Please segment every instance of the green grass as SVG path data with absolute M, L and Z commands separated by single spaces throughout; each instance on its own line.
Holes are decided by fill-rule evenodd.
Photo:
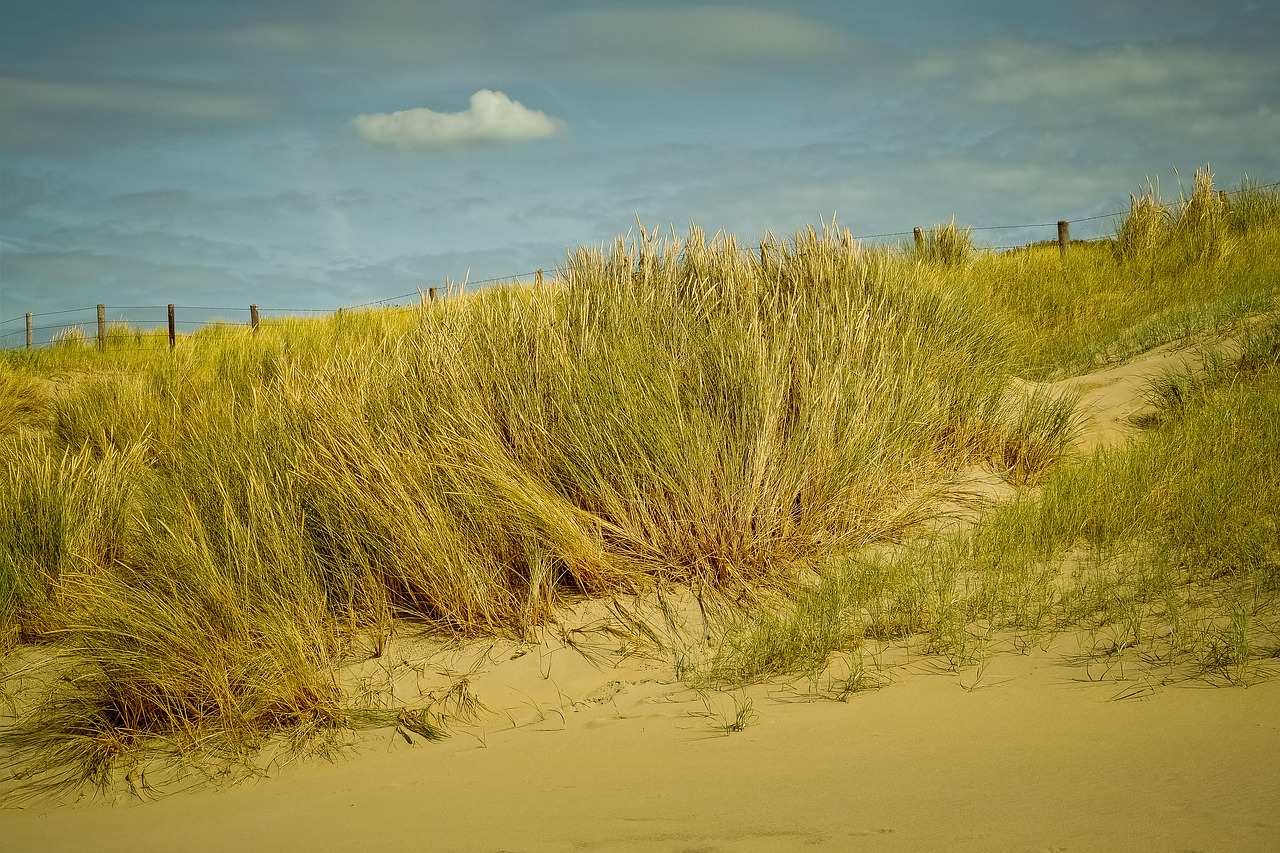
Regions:
M 105 352 L 74 342 L 0 355 L 0 646 L 43 645 L 59 656 L 49 695 L 3 736 L 6 750 L 53 782 L 108 782 L 150 750 L 245 756 L 277 732 L 330 732 L 405 716 L 360 707 L 336 685 L 334 670 L 358 648 L 379 649 L 398 619 L 457 636 L 528 635 L 570 600 L 679 586 L 757 604 L 729 622 L 720 653 L 688 677 L 709 684 L 743 684 L 793 672 L 818 677 L 835 656 L 846 656 L 842 693 L 868 686 L 867 644 L 912 638 L 959 663 L 980 657 L 984 630 L 1033 632 L 1086 623 L 1134 647 L 1173 624 L 1175 656 L 1242 680 L 1271 652 L 1275 529 L 1266 476 L 1274 474 L 1274 327 L 1261 325 L 1241 358 L 1200 379 L 1173 376 L 1151 393 L 1164 400 L 1162 421 L 1141 444 L 1080 463 L 1065 458 L 1079 423 L 1074 400 L 1014 381 L 1063 375 L 1222 326 L 1275 305 L 1280 214 L 1275 194 L 1247 187 L 1223 203 L 1205 175 L 1190 199 L 1157 216 L 1154 194 L 1136 199 L 1115 240 L 1068 251 L 979 252 L 955 223 L 932 230 L 923 252 L 863 247 L 832 226 L 744 250 L 731 235 L 639 239 L 572 253 L 554 284 L 493 290 L 415 307 L 264 321 L 260 331 L 216 325 L 177 342 L 116 328 Z M 977 464 L 1001 473 L 1026 494 L 960 538 L 919 538 L 958 475 Z
M 1064 628 L 1084 627 L 1094 639 L 1085 656 L 1105 658 L 1129 651 L 1162 678 L 1244 683 L 1274 674 L 1280 653 L 1280 348 L 1280 317 L 1273 315 L 1250 330 L 1238 357 L 1213 361 L 1208 372 L 1171 374 L 1153 381 L 1149 395 L 1160 405 L 1147 432 L 1127 445 L 1099 450 L 1080 462 L 1054 467 L 1038 488 L 1000 505 L 966 532 L 917 539 L 884 556 L 855 556 L 826 569 L 818 580 L 764 613 L 751 613 L 734 623 L 703 675 L 713 684 L 736 685 L 794 673 L 816 678 L 838 652 L 862 658 L 868 641 L 907 637 L 924 652 L 939 655 L 957 667 L 981 662 L 986 640 L 1001 632 L 1027 645 Z
M 979 294 L 993 312 L 1012 325 L 1025 360 L 1020 375 L 1033 380 L 1077 374 L 1127 358 L 1166 342 L 1188 341 L 1205 328 L 1225 328 L 1238 318 L 1274 307 L 1280 263 L 1277 193 L 1246 184 L 1223 200 L 1213 188 L 1207 170 L 1197 174 L 1194 195 L 1169 206 L 1151 188 L 1142 197 L 1133 197 L 1130 213 L 1121 219 L 1115 238 L 1088 245 L 1076 244 L 1061 258 L 1056 245 L 999 254 L 982 254 L 956 271 L 956 286 Z

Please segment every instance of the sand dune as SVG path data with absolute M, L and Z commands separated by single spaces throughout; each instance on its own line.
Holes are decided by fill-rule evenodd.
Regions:
M 549 629 L 539 644 L 490 643 L 447 649 L 404 636 L 381 658 L 355 667 L 345 677 L 395 681 L 399 695 L 442 687 L 469 671 L 468 685 L 490 711 L 441 743 L 409 742 L 393 728 L 364 732 L 348 757 L 287 763 L 261 778 L 143 801 L 34 803 L 0 810 L 0 847 L 7 851 L 263 850 L 622 851 L 952 850 L 1149 851 L 1275 850 L 1280 836 L 1280 680 L 1244 687 L 1163 686 L 1134 659 L 1084 665 L 1072 661 L 1086 638 L 1064 633 L 1043 647 L 1005 649 L 978 668 L 951 671 L 898 647 L 887 651 L 888 686 L 836 701 L 811 694 L 806 683 L 763 685 L 731 694 L 699 694 L 677 679 L 670 661 L 608 656 L 587 631 L 583 648 L 567 646 L 563 632 Z M 1123 439 L 1142 403 L 1137 391 L 1146 377 L 1188 356 L 1164 347 L 1130 364 L 1071 380 L 1093 420 L 1084 448 Z M 565 617 L 559 628 L 590 627 L 598 614 L 589 606 Z M 750 701 L 743 731 L 725 731 Z
M 842 701 L 801 702 L 795 694 L 760 687 L 747 692 L 758 718 L 742 732 L 725 735 L 715 728 L 743 696 L 720 696 L 705 702 L 686 687 L 633 670 L 596 670 L 570 649 L 542 649 L 552 660 L 549 676 L 497 667 L 479 680 L 504 680 L 508 697 L 524 693 L 529 701 L 508 705 L 518 725 L 496 719 L 441 743 L 410 747 L 391 730 L 369 733 L 352 759 L 287 766 L 272 778 L 126 805 L 37 806 L 0 813 L 6 850 L 492 850 L 528 851 L 593 850 L 1272 850 L 1280 831 L 1280 682 L 1237 688 L 1156 687 L 1137 673 L 1085 673 L 1062 659 L 1072 651 L 1073 637 L 1063 636 L 1047 649 L 996 656 L 981 673 L 938 674 L 923 660 L 899 668 L 894 685 Z

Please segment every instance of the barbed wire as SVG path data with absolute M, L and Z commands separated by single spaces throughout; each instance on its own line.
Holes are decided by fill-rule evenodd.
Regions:
M 33 313 L 32 316 L 49 316 L 74 313 L 85 311 L 93 311 L 97 309 L 95 305 L 90 307 L 85 307 L 44 312 Z M 16 321 L 25 319 L 25 315 L 0 321 L 0 326 Z
M 1055 227 L 1057 222 L 1052 223 L 1045 223 L 1022 225 L 1005 225 L 983 226 L 972 226 L 967 230 L 974 231 L 1003 230 L 1027 228 Z M 1078 222 L 1084 220 L 1074 220 Z
M 419 291 L 412 292 L 382 299 L 350 306 L 351 310 L 389 303 L 397 300 L 419 295 Z
M 423 292 L 422 288 L 417 290 L 381 299 L 345 307 L 351 310 L 394 302 L 398 300 L 421 296 Z M 536 275 L 540 270 L 532 271 L 478 280 L 465 280 L 459 283 L 464 284 L 482 284 L 515 279 Z
M 249 309 L 243 306 L 233 308 L 223 307 L 195 306 L 189 306 L 175 305 L 175 310 L 194 311 L 216 311 L 220 312 L 227 311 L 244 311 Z
M 144 329 L 130 327 L 123 331 L 108 331 L 103 342 L 110 350 L 131 349 L 156 349 L 166 347 L 169 341 L 168 329 L 163 326 Z M 30 349 L 52 349 L 60 347 L 72 347 L 93 348 L 99 343 L 95 333 L 86 333 L 77 337 L 61 338 L 56 334 L 46 340 L 32 343 Z M 199 321 L 177 321 L 174 326 L 188 326 L 207 330 L 212 324 Z M 220 327 L 245 330 L 247 334 L 253 325 L 247 323 L 218 323 Z M 46 331 L 53 329 L 62 331 L 81 327 L 73 325 L 40 327 Z M 22 333 L 26 330 L 0 334 L 0 339 Z
M 915 232 L 913 231 L 901 231 L 899 232 L 890 232 L 878 234 L 855 236 L 851 239 L 862 240 L 878 239 L 887 237 L 910 236 Z
M 420 297 L 426 291 L 423 287 L 413 291 L 362 303 L 340 307 L 346 311 L 393 303 L 399 300 Z M 1034 223 L 970 226 L 969 231 L 989 231 L 1056 227 L 1057 221 L 1048 223 Z M 329 314 L 340 309 L 267 307 L 257 309 L 259 313 L 286 314 Z M 174 310 L 237 313 L 249 310 L 243 306 L 188 306 L 174 304 Z M 536 275 L 540 270 L 531 271 L 476 280 L 465 279 L 458 284 L 485 284 L 519 279 Z M 31 313 L 31 317 L 47 317 L 97 311 L 97 306 L 83 307 Z M 916 229 L 911 230 L 851 236 L 856 240 L 869 240 L 913 236 Z M 104 311 L 167 311 L 168 305 L 122 306 L 104 306 Z M 1280 180 L 1269 184 L 1245 186 L 1235 190 L 1221 190 L 1229 195 L 1237 195 L 1280 187 Z M 1065 220 L 1069 225 L 1123 216 L 1123 211 Z M 60 325 L 32 327 L 32 332 L 71 328 L 81 324 L 73 323 Z M 0 328 L 11 323 L 25 322 L 27 314 L 0 320 Z M 1188 199 L 1182 197 L 1176 202 L 1161 203 L 1161 207 L 1168 209 L 1188 203 Z M 1021 245 L 988 247 L 992 251 L 1007 251 L 1026 247 Z M 27 332 L 25 327 L 0 334 L 0 339 Z M 174 321 L 180 325 L 208 325 L 199 321 Z M 251 325 L 244 323 L 226 323 L 230 325 Z

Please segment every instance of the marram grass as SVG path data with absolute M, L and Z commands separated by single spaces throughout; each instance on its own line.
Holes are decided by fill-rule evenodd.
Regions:
M 940 655 L 954 667 L 981 665 L 986 645 L 998 632 L 1028 644 L 1065 627 L 1084 627 L 1093 641 L 1082 654 L 1112 667 L 1126 655 L 1145 666 L 1157 680 L 1200 678 L 1213 683 L 1245 683 L 1276 674 L 1280 653 L 1280 513 L 1280 317 L 1271 314 L 1247 332 L 1237 357 L 1213 360 L 1207 373 L 1175 373 L 1152 381 L 1149 393 L 1159 408 L 1137 440 L 1050 471 L 1038 488 L 1002 505 L 960 534 L 923 536 L 889 552 L 855 555 L 827 566 L 818 580 L 771 608 L 738 617 L 698 677 L 711 684 L 730 686 L 782 675 L 817 676 L 838 653 L 860 662 L 883 640 L 906 636 L 924 652 Z
M 1247 187 L 1224 203 L 1201 178 L 1192 197 L 1134 239 L 1068 253 L 983 254 L 954 226 L 931 231 L 933 254 L 864 247 L 833 226 L 742 248 L 731 235 L 640 238 L 571 254 L 554 282 L 453 297 L 416 307 L 264 321 L 259 334 L 223 325 L 168 343 L 116 328 L 105 353 L 70 341 L 40 351 L 4 353 L 0 367 L 0 644 L 41 644 L 58 653 L 68 677 L 4 736 L 5 749 L 36 776 L 103 783 L 150 748 L 241 755 L 273 732 L 337 730 L 369 717 L 335 686 L 334 669 L 365 634 L 377 649 L 395 619 L 411 619 L 455 634 L 526 634 L 574 597 L 639 592 L 672 582 L 767 601 L 811 567 L 858 566 L 824 572 L 817 599 L 794 616 L 770 616 L 764 645 L 731 633 L 714 677 L 731 682 L 815 666 L 864 638 L 926 634 L 935 650 L 955 650 L 978 613 L 1000 623 L 1042 625 L 1097 616 L 1098 582 L 1046 598 L 1047 557 L 993 521 L 980 536 L 1007 537 L 1013 554 L 967 576 L 974 592 L 957 598 L 960 561 L 913 544 L 902 559 L 854 557 L 864 545 L 910 540 L 961 471 L 980 464 L 1053 495 L 1077 422 L 1073 399 L 1023 391 L 1027 380 L 1098 363 L 1250 313 L 1274 301 L 1279 216 L 1273 194 Z M 956 544 L 971 561 L 992 551 L 977 538 Z M 849 624 L 846 603 L 856 602 L 867 623 Z

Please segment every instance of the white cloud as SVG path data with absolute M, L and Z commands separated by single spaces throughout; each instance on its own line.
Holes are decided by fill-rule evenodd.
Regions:
M 530 109 L 500 92 L 481 90 L 471 96 L 469 109 L 455 113 L 444 113 L 422 108 L 380 114 L 360 115 L 351 120 L 351 124 L 361 137 L 375 143 L 402 146 L 436 146 L 481 141 L 506 141 L 552 137 L 565 131 L 564 123 L 539 111 Z

